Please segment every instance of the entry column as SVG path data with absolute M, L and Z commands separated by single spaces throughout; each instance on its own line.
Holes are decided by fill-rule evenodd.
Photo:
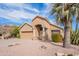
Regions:
M 33 40 L 37 39 L 36 38 L 35 31 L 35 27 L 33 25 Z
M 4 34 L 2 34 L 2 38 L 4 41 Z
M 43 31 L 42 29 L 43 33 L 42 36 L 42 40 L 45 41 L 45 28 L 42 24 Z

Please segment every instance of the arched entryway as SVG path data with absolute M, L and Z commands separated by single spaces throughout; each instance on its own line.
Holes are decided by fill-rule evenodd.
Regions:
M 38 39 L 41 40 L 47 40 L 48 39 L 47 28 L 42 26 L 43 25 L 39 24 L 34 26 L 36 27 L 36 31 L 37 35 L 36 33 Z
M 2 39 L 2 34 L 0 34 L 0 39 Z
M 42 25 L 39 24 L 35 26 L 36 28 L 37 35 L 38 37 L 37 38 L 41 40 L 42 40 L 42 36 L 43 32 L 42 29 L 43 31 Z

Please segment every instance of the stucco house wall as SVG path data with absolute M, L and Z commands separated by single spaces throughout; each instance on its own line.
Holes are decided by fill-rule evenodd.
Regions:
M 32 21 L 32 25 L 35 29 L 36 32 L 35 33 L 36 35 L 34 36 L 38 37 L 38 33 L 37 30 L 35 26 L 39 24 L 42 25 L 44 25 L 47 29 L 47 34 L 49 34 L 48 37 L 50 40 L 50 36 L 51 32 L 49 35 L 50 30 L 49 32 L 50 28 L 50 24 L 46 21 L 45 22 L 44 18 L 40 18 L 39 16 L 33 19 L 35 20 Z
M 32 26 L 34 26 L 38 24 L 42 24 L 41 25 L 43 24 L 46 28 L 50 28 L 50 24 L 46 21 L 45 20 L 44 18 L 41 18 L 38 16 L 35 18 L 34 19 L 32 22 Z
M 25 39 L 31 39 L 33 36 L 32 26 L 26 23 L 25 24 L 21 26 L 20 31 L 20 38 Z
M 35 36 L 36 38 L 40 35 L 37 34 L 39 33 L 38 30 L 40 30 L 36 28 L 36 25 L 41 25 L 43 29 L 44 26 L 46 28 L 46 32 L 47 36 L 46 37 L 48 36 L 48 39 L 51 40 L 51 34 L 52 36 L 51 30 L 60 30 L 60 33 L 64 38 L 63 33 L 64 35 L 64 30 L 61 28 L 57 26 L 52 24 L 46 19 L 42 17 L 38 16 L 37 16 L 32 20 L 32 24 L 31 25 L 27 24 L 27 23 L 21 26 L 20 29 L 20 37 L 22 38 L 29 39 L 33 39 Z
M 38 36 L 37 33 L 38 34 L 36 29 L 35 26 L 35 25 L 39 24 L 43 25 L 42 24 L 48 29 L 46 31 L 48 35 L 48 39 L 51 40 L 51 34 L 52 36 L 51 30 L 60 30 L 60 34 L 64 37 L 63 33 L 64 35 L 64 30 L 62 28 L 52 24 L 44 18 L 37 16 L 37 17 L 33 19 L 32 24 L 33 27 L 35 28 L 36 32 L 35 31 L 36 35 L 37 36 Z
M 54 25 L 51 25 L 51 30 L 60 30 L 60 34 L 64 37 L 64 36 L 63 33 L 64 35 L 64 30 L 61 28 Z

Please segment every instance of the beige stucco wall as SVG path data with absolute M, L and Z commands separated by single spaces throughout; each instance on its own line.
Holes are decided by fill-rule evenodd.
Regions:
M 52 26 L 51 24 L 51 30 L 60 30 L 60 34 L 64 37 L 64 30 L 59 28 L 55 26 Z
M 22 39 L 32 39 L 33 37 L 33 32 L 28 32 L 22 33 L 22 31 L 20 35 Z
M 47 31 L 46 31 L 48 35 L 48 39 L 51 40 L 51 33 L 52 35 L 51 30 L 60 30 L 60 33 L 64 38 L 63 34 L 64 34 L 63 30 L 58 27 L 52 25 L 48 23 L 45 19 L 41 18 L 37 17 L 39 18 L 35 18 L 37 19 L 33 20 L 32 25 L 35 29 L 36 33 L 35 31 L 36 37 L 38 37 L 37 28 L 36 30 L 35 25 L 41 24 L 42 25 L 43 24 L 47 29 Z
M 22 38 L 29 39 L 33 39 L 33 37 L 37 37 L 36 38 L 39 36 L 38 33 L 37 28 L 35 26 L 39 24 L 39 25 L 43 25 L 47 28 L 46 32 L 48 35 L 48 39 L 51 40 L 51 33 L 52 35 L 51 30 L 60 30 L 60 32 L 63 37 L 65 36 L 63 36 L 64 32 L 64 31 L 58 27 L 52 25 L 44 19 L 39 17 L 38 17 L 36 18 L 32 21 L 32 27 L 27 24 L 24 25 L 20 30 L 20 37 Z M 25 31 L 25 33 L 21 33 L 24 31 Z
M 32 23 L 32 25 L 35 29 L 35 33 L 36 35 L 34 36 L 38 37 L 38 33 L 36 27 L 34 26 L 39 24 L 42 25 L 43 24 L 47 29 L 47 31 L 46 31 L 48 35 L 48 39 L 51 40 L 51 32 L 50 28 L 51 28 L 50 24 L 45 20 L 41 18 L 36 18 Z
M 23 26 L 22 27 L 20 30 L 21 31 L 32 31 L 32 27 L 30 25 L 26 24 Z
M 26 24 L 23 26 L 22 27 L 20 30 L 20 38 L 25 39 L 32 39 L 33 35 L 32 27 L 27 24 Z
M 46 28 L 50 28 L 50 24 L 46 21 L 40 18 L 36 18 L 32 23 L 32 27 L 33 26 L 40 24 L 42 25 L 43 23 Z

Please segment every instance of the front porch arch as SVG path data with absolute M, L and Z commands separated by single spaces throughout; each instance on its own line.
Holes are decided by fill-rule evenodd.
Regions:
M 46 31 L 47 31 L 47 28 L 45 27 L 42 26 L 44 25 L 38 24 L 33 27 L 33 32 L 35 37 L 40 40 L 47 40 L 48 35 Z

